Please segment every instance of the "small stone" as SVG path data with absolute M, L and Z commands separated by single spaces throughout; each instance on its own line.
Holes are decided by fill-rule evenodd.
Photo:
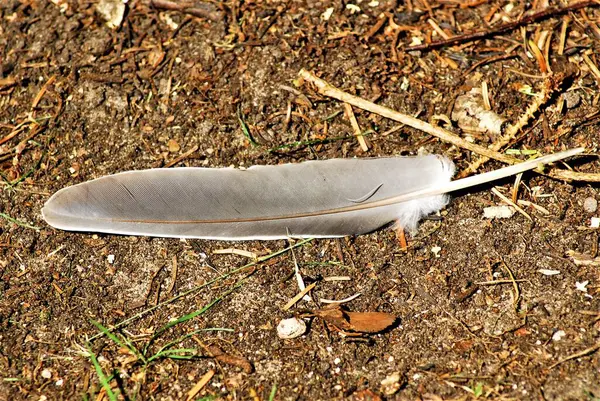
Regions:
M 277 327 L 277 333 L 280 338 L 285 339 L 292 339 L 298 337 L 302 335 L 306 332 L 306 325 L 304 321 L 300 319 L 294 318 L 290 318 L 281 320 Z
M 565 101 L 566 106 L 568 109 L 572 109 L 578 106 L 581 102 L 581 98 L 579 94 L 576 92 L 573 91 L 564 93 L 563 94 L 562 96 Z
M 587 197 L 584 201 L 583 206 L 584 210 L 588 213 L 594 213 L 597 211 L 598 207 L 598 203 L 596 199 L 592 197 Z
M 514 208 L 510 206 L 504 205 L 499 206 L 493 206 L 484 208 L 484 218 L 491 219 L 504 219 L 512 217 L 516 212 Z
M 560 341 L 566 334 L 566 332 L 562 330 L 558 330 L 553 334 L 552 339 L 554 341 Z
M 50 379 L 52 376 L 52 374 L 50 370 L 48 369 L 43 369 L 41 373 L 41 376 L 45 379 Z
M 99 14 L 106 20 L 106 23 L 109 28 L 114 29 L 120 26 L 123 20 L 126 6 L 124 0 L 100 0 L 96 5 L 96 9 Z
M 590 227 L 593 228 L 600 228 L 600 218 L 596 217 L 592 217 L 590 221 Z
M 540 269 L 537 271 L 544 275 L 549 276 L 556 275 L 560 274 L 560 271 L 558 270 L 544 269 Z
M 180 146 L 176 140 L 172 139 L 170 139 L 167 144 L 168 146 L 169 152 L 174 153 L 178 152 L 180 150 Z
M 387 395 L 392 395 L 396 393 L 400 389 L 401 385 L 401 377 L 400 373 L 396 372 L 388 376 L 383 380 L 381 382 L 381 392 Z
M 587 281 L 580 282 L 576 282 L 575 287 L 576 285 L 576 290 L 583 292 L 587 292 L 587 285 L 589 284 L 589 280 L 585 280 Z

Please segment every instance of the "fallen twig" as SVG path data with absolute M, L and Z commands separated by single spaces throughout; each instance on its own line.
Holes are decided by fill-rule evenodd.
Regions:
M 585 356 L 593 353 L 600 349 L 600 342 L 599 342 L 593 346 L 583 350 L 577 353 L 573 354 L 561 359 L 555 363 L 550 366 L 549 369 L 552 369 L 561 364 L 567 361 Z
M 466 149 L 486 157 L 510 164 L 520 163 L 521 160 L 498 152 L 476 144 L 466 141 L 453 133 L 442 128 L 437 127 L 413 117 L 371 102 L 343 91 L 333 86 L 306 70 L 302 69 L 299 73 L 299 76 L 316 87 L 319 93 L 350 104 L 362 109 L 402 123 L 413 128 L 420 130 L 461 148 Z M 600 174 L 590 173 L 582 173 L 566 170 L 552 170 L 547 172 L 541 169 L 536 169 L 536 172 L 559 180 L 568 181 L 600 182 Z
M 214 375 L 215 371 L 211 369 L 206 374 L 202 376 L 198 382 L 188 391 L 186 401 L 190 401 L 194 399 L 200 390 L 206 386 L 210 381 Z
M 490 150 L 482 146 L 467 141 L 459 137 L 453 133 L 442 128 L 437 127 L 413 117 L 374 103 L 340 90 L 306 70 L 302 69 L 299 74 L 304 80 L 313 84 L 317 87 L 318 91 L 322 94 L 350 104 L 359 108 L 381 115 L 432 135 L 444 141 L 474 152 L 506 163 L 513 164 L 519 162 L 517 159 Z

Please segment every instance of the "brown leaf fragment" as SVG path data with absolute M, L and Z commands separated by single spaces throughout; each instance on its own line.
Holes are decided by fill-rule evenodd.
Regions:
M 355 392 L 350 396 L 349 400 L 352 401 L 381 401 L 382 399 L 379 395 L 368 389 L 364 390 L 360 390 Z
M 249 374 L 253 372 L 254 368 L 252 364 L 245 358 L 231 355 L 227 354 L 217 346 L 212 345 L 206 348 L 210 355 L 216 360 L 222 363 L 235 366 L 241 368 L 245 373 Z
M 378 333 L 390 327 L 396 320 L 396 316 L 388 313 L 380 312 L 353 312 L 344 310 L 340 305 L 333 305 L 332 306 L 314 311 L 314 315 L 324 320 L 328 323 L 342 330 L 364 333 Z
M 390 327 L 396 320 L 396 316 L 382 312 L 347 312 L 351 326 L 353 331 L 369 333 L 378 333 Z

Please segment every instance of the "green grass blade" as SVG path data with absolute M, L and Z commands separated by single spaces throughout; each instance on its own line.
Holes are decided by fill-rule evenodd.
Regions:
M 8 221 L 18 225 L 19 226 L 26 228 L 32 229 L 36 231 L 40 231 L 40 227 L 33 226 L 16 219 L 4 213 L 0 212 L 0 216 Z
M 203 284 L 190 289 L 180 294 L 142 311 L 118 323 L 108 330 L 111 331 L 121 328 L 142 317 L 166 305 L 197 292 L 202 289 L 214 284 L 242 271 L 278 256 L 279 256 L 293 249 L 301 247 L 310 242 L 313 241 L 313 238 L 309 238 L 297 242 L 293 245 L 287 247 L 268 255 L 262 257 L 257 260 L 240 267 L 218 277 Z M 105 333 L 101 332 L 89 338 L 88 341 L 92 341 L 105 335 Z
M 269 401 L 274 401 L 275 399 L 276 394 L 277 390 L 277 384 L 275 383 L 272 388 L 269 397 Z
M 240 105 L 239 107 L 238 105 L 237 116 L 238 120 L 240 124 L 242 131 L 244 135 L 250 142 L 253 146 L 258 146 L 260 145 L 256 142 L 251 134 L 242 114 Z
M 117 401 L 117 397 L 111 388 L 110 383 L 98 361 L 96 356 L 93 352 L 90 345 L 88 343 L 87 349 L 90 359 L 95 369 L 98 376 L 99 380 L 107 395 L 110 401 Z
M 92 324 L 94 324 L 97 328 L 114 342 L 120 346 L 129 349 L 138 359 L 142 360 L 145 365 L 147 363 L 146 359 L 133 345 L 130 341 L 124 341 L 122 340 L 99 322 L 92 320 L 90 320 Z

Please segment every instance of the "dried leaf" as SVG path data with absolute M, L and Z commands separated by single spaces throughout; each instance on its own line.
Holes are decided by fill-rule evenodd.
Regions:
M 331 305 L 333 306 L 314 311 L 313 314 L 331 324 L 342 330 L 364 333 L 378 333 L 392 326 L 396 320 L 396 316 L 388 313 L 380 312 L 352 312 L 344 310 L 340 305 Z

